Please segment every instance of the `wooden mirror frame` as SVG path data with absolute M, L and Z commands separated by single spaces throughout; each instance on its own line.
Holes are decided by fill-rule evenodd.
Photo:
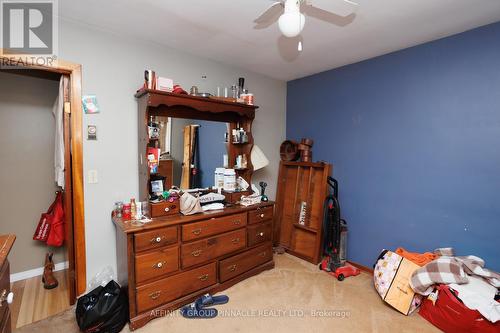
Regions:
M 139 155 L 139 172 L 140 196 L 141 200 L 148 198 L 148 186 L 149 172 L 146 161 L 146 150 L 149 143 L 148 134 L 148 122 L 149 116 L 156 116 L 224 122 L 228 124 L 228 133 L 231 134 L 233 129 L 237 128 L 238 124 L 245 130 L 248 136 L 248 143 L 242 144 L 233 144 L 230 137 L 226 146 L 229 163 L 234 163 L 237 156 L 245 154 L 247 158 L 247 168 L 243 170 L 236 170 L 237 176 L 241 176 L 251 185 L 253 166 L 251 160 L 251 153 L 254 143 L 254 139 L 252 135 L 252 125 L 255 115 L 256 106 L 224 101 L 213 98 L 208 98 L 177 94 L 154 90 L 141 89 L 134 95 L 138 99 Z M 236 197 L 247 192 L 237 192 Z

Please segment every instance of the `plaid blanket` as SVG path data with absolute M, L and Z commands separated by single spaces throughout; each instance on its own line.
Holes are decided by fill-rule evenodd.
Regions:
M 500 275 L 496 272 L 484 268 L 484 260 L 478 257 L 474 256 L 455 257 L 449 256 L 442 256 L 419 269 L 414 272 L 410 280 L 410 287 L 417 293 L 425 296 L 430 294 L 433 290 L 434 284 L 452 284 L 450 283 L 461 284 L 468 283 L 468 275 L 473 275 L 481 277 L 496 288 L 500 288 Z M 445 254 L 452 254 L 450 251 Z M 440 252 L 436 249 L 435 253 Z

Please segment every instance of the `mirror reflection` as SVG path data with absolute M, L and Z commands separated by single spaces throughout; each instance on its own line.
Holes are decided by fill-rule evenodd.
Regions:
M 175 186 L 183 189 L 204 188 L 214 186 L 214 177 L 216 169 L 224 166 L 224 156 L 227 156 L 225 137 L 228 127 L 227 123 L 201 120 L 161 117 L 157 116 L 150 119 L 149 124 L 149 135 L 153 140 L 155 147 L 151 147 L 152 150 L 159 149 L 159 162 L 152 183 L 156 180 L 164 184 L 165 190 Z M 154 193 L 159 191 L 150 188 L 150 192 Z

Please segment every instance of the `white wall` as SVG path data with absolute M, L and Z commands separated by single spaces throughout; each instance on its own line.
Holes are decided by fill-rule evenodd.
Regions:
M 257 74 L 231 67 L 172 49 L 61 20 L 59 32 L 59 58 L 83 65 L 83 94 L 96 94 L 102 111 L 101 115 L 84 115 L 84 131 L 89 123 L 97 125 L 98 141 L 84 141 L 84 172 L 94 169 L 99 172 L 98 184 L 85 184 L 85 213 L 87 268 L 87 280 L 91 278 L 105 266 L 110 264 L 116 271 L 115 229 L 110 219 L 110 215 L 114 201 L 127 200 L 138 195 L 137 154 L 137 104 L 133 95 L 142 83 L 144 69 L 153 69 L 159 74 L 171 78 L 186 89 L 196 84 L 202 91 L 215 91 L 217 86 L 231 86 L 241 76 L 246 78 L 246 86 L 256 95 L 256 104 L 260 106 L 254 124 L 254 133 L 256 144 L 260 146 L 271 161 L 271 165 L 255 174 L 255 181 L 264 180 L 270 185 L 268 189 L 271 199 L 275 196 L 279 158 L 279 144 L 285 139 L 285 113 L 286 83 Z M 208 79 L 202 80 L 202 75 L 206 75 Z M 173 34 L 167 30 L 165 34 Z

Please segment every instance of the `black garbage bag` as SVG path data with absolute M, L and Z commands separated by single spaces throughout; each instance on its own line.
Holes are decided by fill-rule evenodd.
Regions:
M 112 280 L 104 287 L 100 286 L 78 299 L 76 310 L 76 317 L 77 323 L 81 331 L 88 333 L 117 333 L 121 331 L 129 319 L 128 298 L 125 290 L 121 288 L 116 282 Z

